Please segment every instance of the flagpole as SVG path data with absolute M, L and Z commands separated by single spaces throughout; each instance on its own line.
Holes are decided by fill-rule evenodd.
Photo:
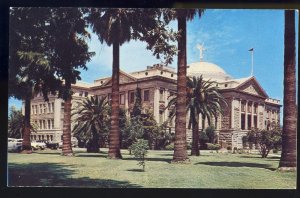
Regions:
M 251 72 L 251 76 L 253 76 L 253 56 L 254 50 L 251 51 L 252 59 L 252 65 Z
M 253 58 L 254 48 L 250 48 L 252 49 L 247 50 L 251 52 L 251 76 L 253 76 L 253 61 L 254 63 Z

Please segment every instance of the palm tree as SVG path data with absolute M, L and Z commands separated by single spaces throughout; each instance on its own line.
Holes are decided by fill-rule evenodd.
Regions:
M 159 54 L 164 53 L 168 62 L 172 61 L 169 55 L 173 55 L 175 52 L 174 48 L 166 42 L 173 38 L 169 32 L 165 30 L 165 24 L 160 21 L 159 16 L 159 9 L 121 9 L 123 8 L 115 9 L 107 9 L 93 8 L 88 10 L 89 14 L 87 18 L 91 25 L 93 30 L 98 36 L 101 43 L 105 42 L 108 46 L 112 45 L 113 49 L 112 78 L 112 94 L 111 98 L 112 100 L 111 107 L 112 105 L 111 118 L 111 129 L 109 135 L 109 148 L 108 157 L 112 159 L 121 159 L 122 157 L 120 151 L 120 140 L 119 117 L 119 66 L 120 68 L 119 56 L 120 46 L 126 42 L 128 42 L 133 39 L 137 39 L 148 42 L 147 49 L 151 49 L 156 57 L 160 58 Z
M 281 170 L 292 169 L 296 169 L 296 134 L 297 130 L 296 126 L 297 122 L 296 93 L 296 88 L 295 65 L 295 10 L 285 10 L 285 22 L 284 45 L 284 102 L 283 128 L 282 139 L 282 152 L 279 167 Z
M 88 98 L 81 103 L 78 103 L 78 106 L 74 108 L 74 111 L 71 115 L 76 117 L 73 121 L 75 125 L 73 129 L 74 136 L 78 138 L 87 142 L 87 152 L 99 152 L 99 146 L 100 148 L 99 142 L 100 136 L 108 131 L 109 113 L 108 114 L 109 108 L 108 101 L 106 97 L 99 99 L 97 96 L 95 97 Z
M 176 109 L 175 132 L 175 140 L 174 149 L 173 162 L 182 162 L 188 160 L 187 152 L 186 139 L 186 94 L 187 96 L 186 87 L 187 82 L 186 79 L 186 70 L 187 66 L 186 49 L 186 24 L 187 20 L 192 20 L 197 13 L 200 18 L 205 10 L 199 9 L 171 9 L 165 11 L 165 20 L 167 21 L 171 19 L 177 19 L 178 23 L 178 31 L 180 35 L 178 41 L 178 54 L 177 71 L 178 69 L 177 78 L 177 96 Z
M 87 70 L 86 64 L 95 53 L 88 52 L 88 46 L 85 40 L 90 37 L 89 33 L 86 30 L 87 24 L 83 17 L 83 12 L 78 8 L 55 8 L 51 9 L 52 19 L 50 22 L 49 28 L 51 33 L 51 44 L 50 48 L 52 49 L 51 62 L 55 67 L 57 75 L 64 80 L 64 86 L 59 89 L 59 97 L 64 99 L 64 110 L 63 133 L 63 142 L 62 155 L 67 156 L 72 156 L 73 154 L 71 143 L 71 117 L 72 95 L 71 84 L 75 84 L 76 80 L 80 80 L 80 72 L 77 68 L 81 68 Z
M 213 85 L 217 82 L 211 81 L 204 81 L 202 75 L 199 77 L 187 78 L 187 84 L 186 107 L 185 111 L 189 114 L 189 118 L 190 116 L 188 127 L 192 126 L 192 146 L 191 155 L 200 156 L 199 147 L 199 115 L 208 119 L 208 124 L 211 125 L 211 120 L 214 115 L 215 120 L 219 113 L 223 113 L 221 106 L 221 102 L 227 105 L 226 101 L 223 97 L 219 92 L 219 88 Z M 167 107 L 176 106 L 177 97 L 173 97 L 169 102 Z M 171 110 L 170 119 L 174 118 L 176 111 L 176 107 Z

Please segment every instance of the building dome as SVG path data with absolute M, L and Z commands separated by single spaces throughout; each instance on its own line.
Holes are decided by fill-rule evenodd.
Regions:
M 212 63 L 206 62 L 200 61 L 202 62 L 191 63 L 187 69 L 187 75 L 190 76 L 198 76 L 202 75 L 204 79 L 209 79 L 217 81 L 225 81 L 231 79 L 231 78 L 221 67 L 217 65 Z

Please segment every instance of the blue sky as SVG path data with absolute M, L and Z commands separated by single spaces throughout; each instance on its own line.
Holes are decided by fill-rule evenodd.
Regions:
M 251 71 L 251 55 L 249 49 L 254 47 L 254 75 L 270 97 L 281 100 L 281 105 L 283 98 L 283 78 L 284 14 L 284 10 L 259 10 L 207 9 L 201 19 L 197 17 L 193 20 L 188 22 L 187 29 L 187 63 L 199 62 L 199 51 L 196 47 L 197 44 L 204 44 L 206 51 L 204 51 L 204 61 L 215 63 L 224 69 L 230 75 L 235 78 L 241 78 L 249 76 Z M 89 42 L 90 50 L 97 53 L 88 64 L 88 71 L 82 71 L 82 80 L 86 82 L 92 82 L 97 78 L 111 76 L 112 54 L 112 48 L 99 42 L 96 35 L 92 34 L 92 38 Z M 161 61 L 152 56 L 152 53 L 146 49 L 146 44 L 138 41 L 132 41 L 122 45 L 120 51 L 120 69 L 126 72 L 130 72 L 145 69 L 147 65 L 152 65 Z M 9 99 L 9 106 L 15 105 L 17 107 L 21 107 L 21 102 L 17 100 Z M 170 28 L 177 29 L 177 22 L 175 21 L 170 24 Z M 170 65 L 176 68 L 177 58 L 174 56 L 174 62 Z M 296 31 L 298 30 L 298 21 L 296 21 Z M 296 12 L 296 20 L 298 19 L 298 12 Z M 295 36 L 298 38 L 298 31 Z M 298 39 L 296 45 L 298 47 Z

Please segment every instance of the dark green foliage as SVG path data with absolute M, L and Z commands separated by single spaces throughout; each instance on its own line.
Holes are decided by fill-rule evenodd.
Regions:
M 206 134 L 209 139 L 209 143 L 210 143 L 214 144 L 215 142 L 216 135 L 214 126 L 208 126 L 205 130 Z
M 207 149 L 210 150 L 218 150 L 222 147 L 218 144 L 216 144 L 206 143 L 207 145 Z
M 248 143 L 252 143 L 254 142 L 258 144 L 260 155 L 261 153 L 262 158 L 266 158 L 271 150 L 275 148 L 278 148 L 281 144 L 281 138 L 282 132 L 280 128 L 279 127 L 275 127 L 275 128 L 269 130 L 265 130 L 253 129 L 247 134 L 247 141 Z
M 164 148 L 167 150 L 174 150 L 174 143 L 172 143 L 168 145 Z
M 21 111 L 20 110 L 16 110 L 15 106 L 11 107 L 10 112 L 8 119 L 8 137 L 11 138 L 22 138 L 22 132 L 24 125 L 24 116 L 23 116 Z
M 143 139 L 138 139 L 137 141 L 130 146 L 131 151 L 134 156 L 138 161 L 138 165 L 143 167 L 143 171 L 145 171 L 145 157 L 147 154 L 149 148 L 148 143 L 148 141 Z
M 136 88 L 135 95 L 135 100 L 132 113 L 132 117 L 139 117 L 140 119 L 142 109 L 141 98 L 141 90 L 140 88 Z
M 72 115 L 74 118 L 73 122 L 75 123 L 73 130 L 74 136 L 83 141 L 86 142 L 87 147 L 88 151 L 95 152 L 99 151 L 99 146 L 100 148 L 99 141 L 101 136 L 102 140 L 108 134 L 109 128 L 109 106 L 106 97 L 100 99 L 96 96 L 97 97 L 86 98 L 82 103 L 78 103 L 78 106 L 73 109 Z

